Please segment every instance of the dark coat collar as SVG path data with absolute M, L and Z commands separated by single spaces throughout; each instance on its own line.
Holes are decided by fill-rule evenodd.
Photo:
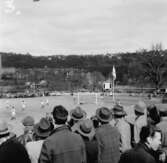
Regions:
M 70 132 L 70 130 L 69 126 L 65 125 L 63 125 L 61 126 L 56 128 L 52 131 L 50 135 L 51 135 L 57 132 L 64 130 L 69 130 Z
M 148 145 L 144 143 L 140 142 L 141 143 L 138 143 L 137 147 L 139 147 L 140 149 L 140 147 L 144 149 L 144 150 L 152 155 L 154 155 L 155 151 L 148 147 Z

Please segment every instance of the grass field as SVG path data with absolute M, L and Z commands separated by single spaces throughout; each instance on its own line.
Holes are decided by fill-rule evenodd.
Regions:
M 69 111 L 74 108 L 78 105 L 77 102 L 78 97 L 77 94 L 74 97 L 69 95 L 56 96 L 44 97 L 24 98 L 25 103 L 26 103 L 26 109 L 22 110 L 21 102 L 23 98 L 7 99 L 0 99 L 0 119 L 5 119 L 11 126 L 12 124 L 12 131 L 13 131 L 18 135 L 22 133 L 23 131 L 23 127 L 21 123 L 21 121 L 26 115 L 30 115 L 34 117 L 36 122 L 38 122 L 40 118 L 46 115 L 46 112 L 50 112 L 52 111 L 54 106 L 57 105 L 62 105 Z M 87 113 L 88 117 L 95 114 L 95 112 L 98 107 L 105 106 L 111 109 L 114 104 L 112 97 L 113 96 L 100 97 L 100 95 L 97 96 L 97 105 L 96 103 L 96 99 L 95 94 L 86 94 L 82 93 L 80 96 L 80 100 L 81 104 L 80 105 Z M 127 94 L 116 94 L 114 99 L 119 99 L 121 103 L 124 107 L 129 117 L 133 116 L 133 114 L 132 105 L 136 104 L 139 100 L 143 100 L 147 105 L 151 103 L 154 103 L 158 105 L 160 104 L 160 99 L 152 99 L 150 102 L 146 96 L 134 97 L 130 96 Z M 16 120 L 11 120 L 11 109 L 6 107 L 8 102 L 10 106 L 14 106 L 16 109 Z M 46 101 L 48 98 L 49 104 L 50 105 L 47 105 L 43 108 L 41 108 L 41 101 Z

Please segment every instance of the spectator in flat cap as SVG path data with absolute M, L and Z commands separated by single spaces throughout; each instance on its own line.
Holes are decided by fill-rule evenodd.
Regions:
M 27 151 L 26 150 L 24 146 L 17 141 L 16 140 L 16 135 L 10 131 L 10 127 L 5 121 L 1 120 L 0 121 L 0 163 L 30 163 L 30 162 Z
M 147 108 L 146 104 L 142 101 L 140 101 L 135 105 L 134 106 L 135 117 L 136 115 L 135 119 L 134 126 L 134 140 L 133 145 L 137 144 L 139 141 L 140 140 L 139 135 L 142 127 L 147 125 Z
M 98 162 L 101 163 L 118 163 L 120 156 L 120 134 L 116 127 L 110 125 L 109 123 L 112 119 L 112 115 L 111 111 L 107 108 L 106 107 L 102 107 L 96 110 L 96 116 L 98 119 L 100 123 L 100 124 L 99 128 L 96 129 L 96 133 L 95 136 L 97 140 L 98 146 Z
M 94 129 L 92 121 L 90 119 L 86 119 L 78 123 L 78 127 L 76 131 L 76 133 L 79 133 L 83 139 L 86 147 L 87 163 L 97 163 L 98 148 L 96 139 L 95 138 L 95 129 Z
M 76 124 L 80 121 L 84 120 L 84 118 L 85 120 L 87 115 L 86 112 L 79 106 L 75 107 L 77 108 L 71 110 L 70 113 L 70 121 L 68 123 L 71 128 L 72 131 L 75 131 L 77 127 L 78 126 L 74 124 Z
M 27 142 L 29 142 L 34 140 L 33 137 L 33 133 L 34 123 L 35 121 L 33 117 L 31 116 L 25 116 L 27 117 L 23 118 L 22 123 L 24 127 L 24 133 L 17 138 L 18 141 L 25 146 Z
M 55 128 L 51 134 L 47 139 L 45 139 L 44 143 L 43 143 L 39 159 L 39 163 L 50 163 L 48 162 L 57 163 L 85 163 L 86 161 L 86 156 L 85 145 L 80 135 L 77 134 L 72 132 L 71 131 L 66 123 L 67 121 L 68 116 L 68 112 L 63 106 L 59 105 L 54 107 L 53 112 L 52 112 L 55 124 Z
M 35 124 L 34 127 L 34 140 L 36 141 L 27 142 L 26 147 L 27 150 L 30 158 L 31 159 L 31 163 L 38 163 L 38 161 L 40 153 L 42 146 L 44 140 L 49 136 L 53 129 L 53 127 L 48 119 L 44 118 L 41 118 L 39 122 L 40 123 Z
M 124 152 L 126 150 L 131 149 L 131 129 L 129 123 L 125 120 L 126 112 L 124 110 L 123 106 L 117 104 L 117 105 L 114 106 L 112 110 L 115 121 L 115 126 L 118 130 L 120 132 L 121 138 L 121 152 Z

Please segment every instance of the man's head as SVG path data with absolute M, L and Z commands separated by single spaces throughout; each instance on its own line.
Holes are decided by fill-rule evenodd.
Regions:
M 112 114 L 110 110 L 106 107 L 100 107 L 102 108 L 98 108 L 96 111 L 96 116 L 99 121 L 101 124 L 105 124 L 109 123 L 112 119 Z
M 112 109 L 112 111 L 114 118 L 118 119 L 121 118 L 125 117 L 127 115 L 125 111 L 124 110 L 123 106 L 116 104 Z
M 137 117 L 138 116 L 144 115 L 146 109 L 146 105 L 143 101 L 139 101 L 135 106 L 134 104 L 134 111 Z
M 158 149 L 161 144 L 161 131 L 155 127 L 151 126 L 145 126 L 143 127 L 142 128 L 140 134 L 140 141 L 149 145 L 151 149 L 153 149 L 155 151 Z
M 35 122 L 34 118 L 31 116 L 27 116 L 23 118 L 22 123 L 24 127 L 24 132 L 27 133 L 33 131 L 33 129 Z
M 56 124 L 65 124 L 67 120 L 68 116 L 68 111 L 61 105 L 57 105 L 59 106 L 55 106 L 52 113 L 55 123 Z
M 77 108 L 71 110 L 70 112 L 70 116 L 73 121 L 76 122 L 86 119 L 87 114 L 86 113 L 80 106 L 75 107 Z
M 158 109 L 155 105 L 151 105 L 147 107 L 148 115 L 149 119 L 150 117 L 150 121 L 152 124 L 156 124 L 160 122 L 160 113 Z

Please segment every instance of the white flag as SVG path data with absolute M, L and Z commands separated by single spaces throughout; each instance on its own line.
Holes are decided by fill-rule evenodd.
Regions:
M 113 65 L 112 74 L 113 80 L 117 79 L 116 78 L 116 71 L 114 66 Z

